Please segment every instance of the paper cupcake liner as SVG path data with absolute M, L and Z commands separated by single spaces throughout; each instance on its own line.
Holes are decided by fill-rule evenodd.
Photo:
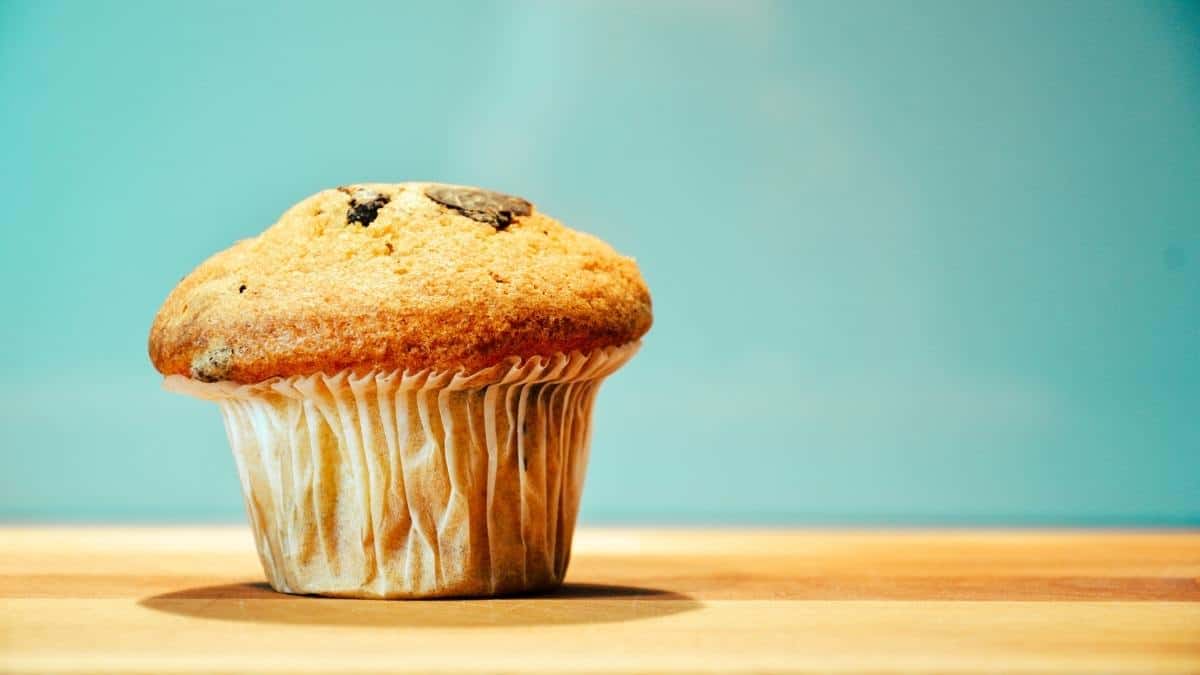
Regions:
M 237 465 L 261 563 L 272 586 L 281 592 L 375 598 L 496 595 L 549 588 L 561 584 L 566 570 L 588 455 L 592 406 L 599 383 L 636 353 L 637 343 L 589 352 L 516 360 L 473 373 L 439 372 L 310 375 L 244 385 L 228 382 L 204 383 L 179 376 L 167 377 L 164 387 L 219 403 Z

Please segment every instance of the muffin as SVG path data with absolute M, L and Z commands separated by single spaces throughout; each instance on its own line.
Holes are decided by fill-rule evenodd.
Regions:
M 599 383 L 632 357 L 651 323 L 651 299 L 635 263 L 594 237 L 568 229 L 523 199 L 472 187 L 427 183 L 355 185 L 322 191 L 296 204 L 260 236 L 239 242 L 202 263 L 170 293 L 150 328 L 149 354 L 167 389 L 218 402 L 234 454 L 261 562 L 272 586 L 281 592 L 371 598 L 499 595 L 553 588 L 564 580 L 588 456 L 591 410 Z

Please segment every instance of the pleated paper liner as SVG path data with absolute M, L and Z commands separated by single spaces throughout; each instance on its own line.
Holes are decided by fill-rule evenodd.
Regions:
M 263 567 L 272 587 L 281 592 L 367 598 L 404 598 L 499 595 L 552 588 L 563 582 L 588 459 L 591 411 L 598 384 L 637 352 L 638 342 L 589 352 L 514 360 L 473 373 L 431 371 L 300 376 L 247 385 L 228 382 L 204 383 L 179 376 L 166 377 L 164 388 L 219 403 L 236 461 L 248 512 Z

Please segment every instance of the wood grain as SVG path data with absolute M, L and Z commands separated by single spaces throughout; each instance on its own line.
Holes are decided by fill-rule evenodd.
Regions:
M 632 672 L 636 671 L 845 672 L 1200 672 L 1200 532 L 915 532 L 688 530 L 584 530 L 578 534 L 567 588 L 552 596 L 473 601 L 391 602 L 323 599 L 280 595 L 265 587 L 249 535 L 244 528 L 0 528 L 0 672 Z

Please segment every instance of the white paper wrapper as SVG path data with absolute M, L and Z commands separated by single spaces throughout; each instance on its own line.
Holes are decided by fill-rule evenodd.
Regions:
M 588 458 L 591 409 L 598 384 L 637 352 L 637 343 L 597 351 L 510 362 L 474 373 L 437 372 L 312 375 L 241 385 L 230 382 L 204 383 L 179 376 L 167 377 L 164 388 L 216 401 L 221 407 L 262 564 L 272 586 L 281 592 L 371 598 L 495 595 L 550 588 L 563 582 Z

